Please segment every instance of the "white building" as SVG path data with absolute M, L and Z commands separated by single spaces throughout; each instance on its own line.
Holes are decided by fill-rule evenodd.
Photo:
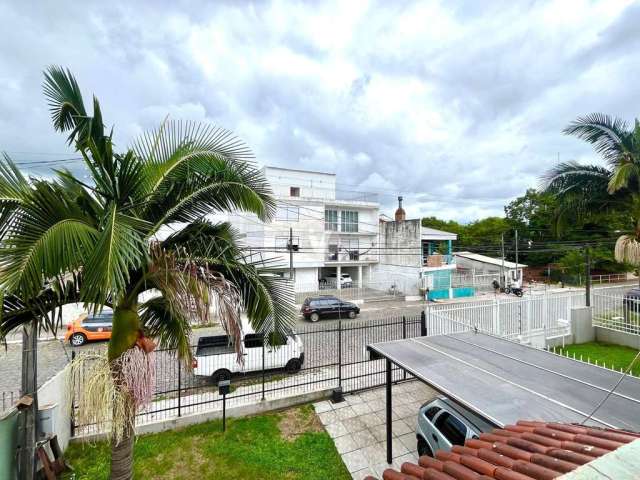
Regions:
M 319 289 L 319 280 L 326 279 L 331 283 L 342 274 L 347 273 L 352 277 L 354 287 L 366 283 L 371 276 L 373 266 L 378 263 L 378 221 L 379 207 L 374 194 L 336 189 L 336 174 L 264 166 L 263 172 L 271 187 L 278 205 L 275 220 L 264 224 L 254 215 L 238 213 L 229 216 L 229 220 L 242 236 L 247 246 L 264 259 L 272 259 L 285 276 L 289 275 L 290 260 L 292 262 L 296 292 L 311 292 Z M 293 247 L 291 254 L 288 245 L 290 235 Z M 339 281 L 335 288 L 340 288 Z
M 522 285 L 523 281 L 523 272 L 527 265 L 520 263 L 516 263 L 471 252 L 464 251 L 454 253 L 459 273 L 465 273 L 471 276 L 475 285 L 482 282 L 489 285 L 494 279 L 500 281 L 500 272 L 503 271 L 504 277 L 501 283 L 508 285 Z

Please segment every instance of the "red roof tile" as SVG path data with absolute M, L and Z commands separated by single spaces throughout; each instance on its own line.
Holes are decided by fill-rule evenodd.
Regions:
M 390 468 L 384 471 L 382 480 L 549 480 L 557 478 L 595 459 L 639 438 L 640 434 L 620 430 L 604 429 L 575 425 L 529 421 L 520 421 L 515 425 L 511 425 L 480 435 L 480 439 L 468 439 L 464 446 L 453 446 L 451 453 L 439 450 L 435 453 L 435 458 L 424 456 L 420 457 L 417 465 L 410 463 L 404 463 L 399 472 Z M 364 480 L 375 480 L 371 476 Z

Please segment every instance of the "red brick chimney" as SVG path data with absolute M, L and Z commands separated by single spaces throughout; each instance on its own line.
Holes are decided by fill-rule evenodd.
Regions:
M 398 222 L 402 222 L 406 219 L 406 215 L 405 211 L 402 207 L 403 196 L 399 196 L 398 199 L 399 205 L 396 211 L 395 212 L 395 221 Z

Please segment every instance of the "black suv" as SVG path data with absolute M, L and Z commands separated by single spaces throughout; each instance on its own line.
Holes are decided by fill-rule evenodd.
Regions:
M 360 312 L 359 308 L 356 304 L 349 302 L 345 302 L 334 296 L 322 296 L 318 297 L 306 298 L 302 306 L 301 311 L 305 319 L 316 322 L 322 317 L 334 316 L 340 318 L 347 317 L 351 319 L 355 318 Z

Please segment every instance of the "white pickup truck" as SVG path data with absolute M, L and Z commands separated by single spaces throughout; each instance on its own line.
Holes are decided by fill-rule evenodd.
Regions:
M 286 337 L 286 343 L 278 345 L 270 345 L 267 341 L 263 349 L 263 339 L 261 334 L 248 333 L 243 336 L 243 364 L 238 363 L 236 354 L 233 346 L 226 335 L 199 337 L 194 359 L 194 375 L 209 377 L 215 385 L 222 380 L 229 380 L 233 374 L 255 372 L 262 370 L 264 365 L 264 370 L 283 369 L 288 373 L 294 373 L 300 370 L 304 362 L 304 346 L 298 335 L 292 334 Z

